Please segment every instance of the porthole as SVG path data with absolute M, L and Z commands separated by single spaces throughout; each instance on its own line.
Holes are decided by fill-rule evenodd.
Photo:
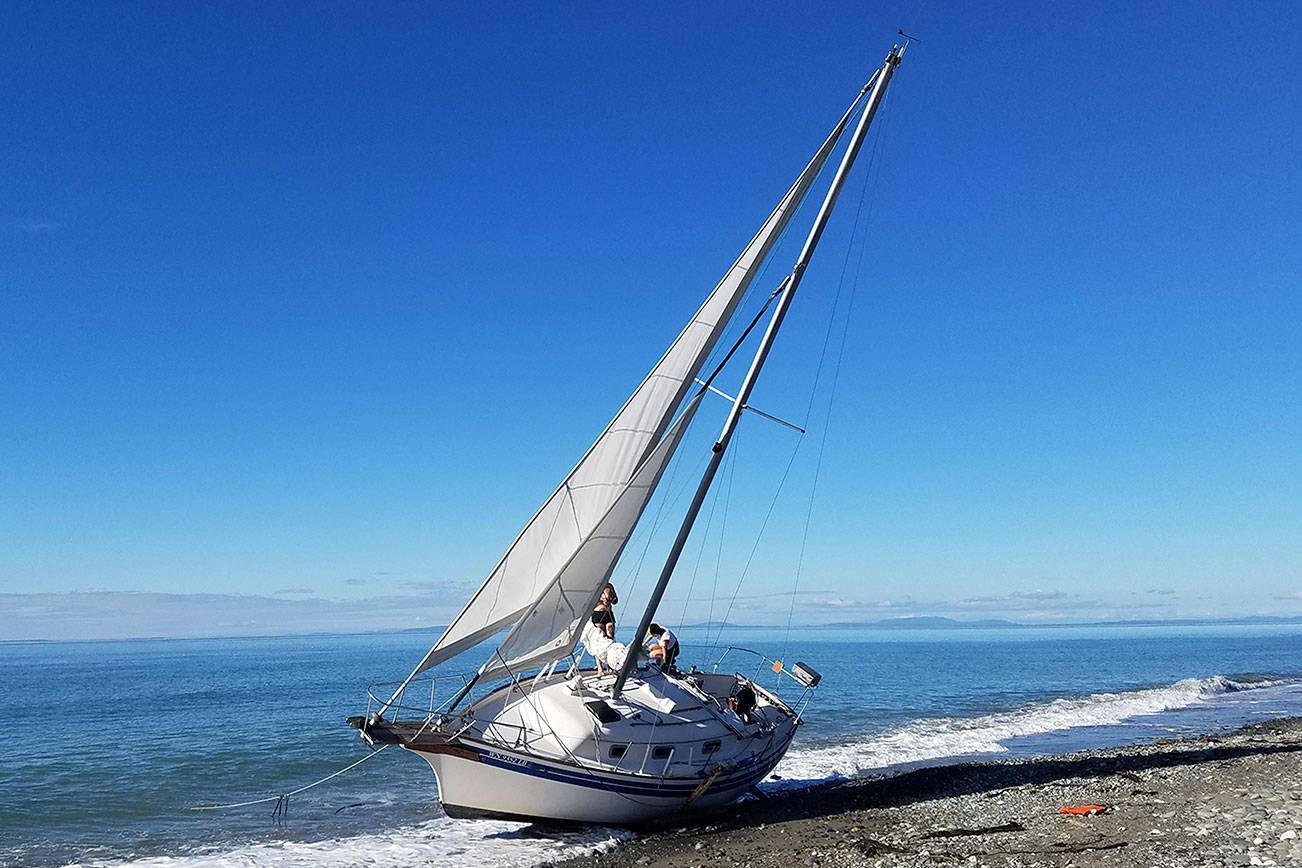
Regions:
M 664 746 L 654 748 L 652 754 L 652 759 L 660 760 L 661 759 L 669 759 L 673 752 L 673 748 Z
M 609 751 L 610 758 L 615 759 L 619 759 L 625 756 L 628 748 L 628 744 L 615 744 L 610 746 Z

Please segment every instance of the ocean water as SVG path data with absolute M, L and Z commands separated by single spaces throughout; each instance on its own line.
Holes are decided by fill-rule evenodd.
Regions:
M 367 685 L 402 677 L 431 644 L 431 634 L 395 633 L 279 638 L 0 644 L 0 705 L 6 736 L 0 772 L 0 866 L 292 866 L 527 865 L 609 845 L 627 833 L 607 828 L 556 829 L 518 823 L 450 821 L 439 811 L 433 775 L 424 761 L 395 749 L 376 755 L 349 772 L 290 799 L 285 816 L 273 816 L 274 802 L 204 812 L 193 808 L 271 797 L 327 776 L 370 753 L 343 718 L 364 712 Z M 777 789 L 955 759 L 1038 755 L 1233 728 L 1248 722 L 1302 713 L 1302 625 L 1050 628 L 970 630 L 726 630 L 721 636 L 684 628 L 682 664 L 709 664 L 718 654 L 706 644 L 738 645 L 811 665 L 824 675 L 794 746 L 766 786 Z M 734 652 L 723 667 L 753 674 L 754 665 Z

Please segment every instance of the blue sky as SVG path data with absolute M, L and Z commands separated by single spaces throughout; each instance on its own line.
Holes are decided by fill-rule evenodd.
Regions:
M 388 4 L 188 6 L 33 2 L 0 10 L 7 135 L 0 138 L 0 638 L 262 632 L 412 626 L 446 621 L 671 340 L 903 29 L 916 33 L 865 159 L 852 182 L 753 403 L 811 426 L 806 438 L 752 418 L 737 443 L 738 468 L 669 593 L 669 619 L 726 609 L 734 621 L 811 623 L 919 614 L 1043 621 L 1302 613 L 1302 302 L 1299 9 L 1294 5 L 880 4 L 664 4 L 654 7 Z M 733 591 L 792 449 L 797 457 L 740 590 Z M 814 380 L 837 288 L 831 359 Z M 620 574 L 638 597 L 631 557 Z

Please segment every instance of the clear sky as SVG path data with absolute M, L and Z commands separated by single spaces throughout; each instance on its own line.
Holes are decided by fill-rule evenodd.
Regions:
M 816 623 L 919 614 L 1049 621 L 1302 613 L 1302 99 L 1302 8 L 1292 3 L 1103 5 L 1020 1 L 983 4 L 263 4 L 7 3 L 0 10 L 0 65 L 5 117 L 0 173 L 0 638 L 346 630 L 445 623 L 670 342 L 903 29 L 916 35 L 862 162 L 753 403 L 811 427 L 806 437 L 749 417 L 724 494 L 670 592 L 667 619 Z M 732 591 L 793 447 L 797 458 L 740 592 Z M 832 346 L 807 410 L 837 287 Z M 659 538 L 649 537 L 643 573 L 653 572 Z M 633 557 L 619 575 L 633 588 Z

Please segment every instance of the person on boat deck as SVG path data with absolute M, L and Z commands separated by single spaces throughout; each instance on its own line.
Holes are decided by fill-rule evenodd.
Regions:
M 679 642 L 672 632 L 653 622 L 648 629 L 648 635 L 643 643 L 653 663 L 665 669 L 672 668 L 679 652 Z
M 615 637 L 615 620 L 612 606 L 618 602 L 618 597 L 613 584 L 607 583 L 603 590 L 592 615 L 592 624 L 608 638 L 613 641 Z M 598 674 L 604 674 L 603 664 L 600 658 L 596 658 Z

